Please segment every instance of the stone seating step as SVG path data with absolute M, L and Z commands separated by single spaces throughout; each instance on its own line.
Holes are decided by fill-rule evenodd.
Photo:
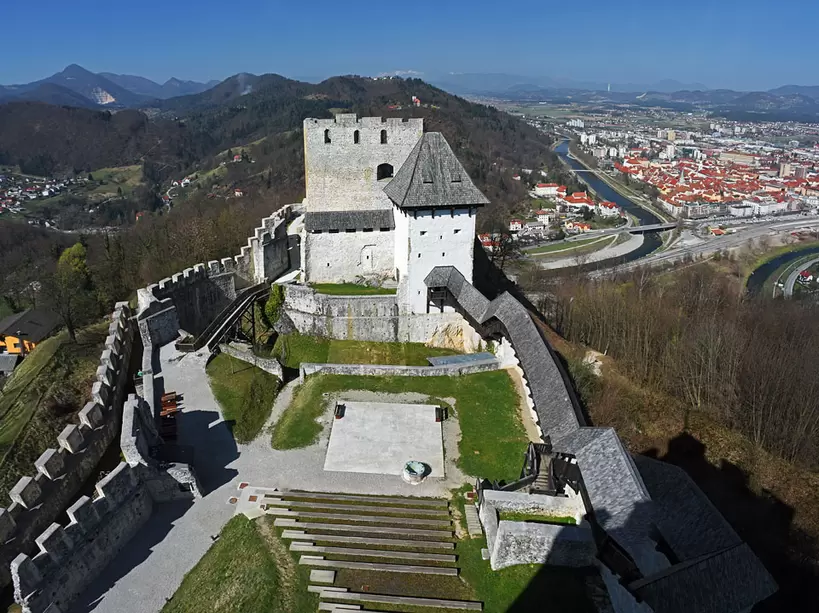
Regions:
M 398 596 L 353 592 L 320 593 L 322 598 L 354 603 L 401 605 L 417 607 L 429 607 L 477 611 L 483 610 L 483 603 L 475 601 L 465 601 L 418 597 Z
M 346 494 L 337 494 L 321 492 L 314 492 L 290 490 L 278 490 L 266 495 L 273 498 L 296 499 L 303 499 L 368 502 L 378 504 L 401 504 L 407 506 L 416 506 L 448 508 L 448 501 L 443 499 L 422 498 L 408 497 L 385 497 L 368 495 Z
M 451 520 L 424 519 L 371 515 L 359 515 L 336 513 L 330 513 L 303 511 L 292 511 L 285 509 L 274 508 L 272 509 L 267 509 L 265 513 L 281 517 L 337 520 L 349 523 L 373 523 L 392 524 L 400 526 L 408 525 L 413 526 L 423 526 L 432 529 L 438 528 L 443 529 L 451 528 Z
M 315 529 L 345 532 L 360 532 L 376 534 L 393 534 L 417 536 L 422 537 L 445 538 L 451 537 L 455 534 L 450 530 L 448 531 L 440 530 L 431 530 L 416 528 L 405 528 L 397 526 L 360 526 L 344 524 L 301 522 L 289 517 L 281 517 L 274 520 L 274 526 L 279 527 L 302 529 Z
M 455 543 L 449 542 L 440 542 L 404 539 L 382 538 L 349 536 L 325 534 L 321 533 L 310 533 L 302 531 L 290 530 L 283 530 L 282 534 L 282 538 L 298 541 L 309 541 L 366 545 L 376 545 L 390 547 L 414 547 L 426 549 L 442 549 L 451 550 L 455 548 Z
M 340 547 L 314 545 L 310 543 L 296 542 L 292 542 L 289 550 L 299 552 L 308 553 L 353 556 L 386 558 L 402 560 L 412 560 L 446 562 L 456 563 L 457 557 L 453 554 L 441 554 L 395 551 L 379 549 L 367 549 Z
M 337 612 L 340 611 L 350 611 L 355 610 L 365 612 L 360 605 L 333 603 L 320 602 L 318 610 L 321 611 Z
M 312 585 L 308 585 L 307 591 L 313 593 L 325 594 L 325 592 L 330 593 L 345 593 L 349 591 L 348 588 L 331 586 L 323 585 Z M 331 597 L 335 598 L 335 594 Z
M 319 556 L 302 555 L 299 559 L 299 564 L 314 567 L 339 569 L 363 570 L 384 572 L 403 573 L 436 575 L 457 576 L 459 572 L 457 568 L 409 565 L 363 562 L 331 560 L 325 559 Z
M 323 502 L 301 501 L 290 501 L 277 498 L 278 499 L 266 499 L 264 504 L 267 505 L 292 509 L 308 509 L 338 511 L 351 511 L 363 513 L 387 513 L 399 515 L 414 515 L 429 516 L 441 518 L 448 517 L 448 509 L 436 509 L 376 506 L 370 505 L 359 505 L 339 504 Z

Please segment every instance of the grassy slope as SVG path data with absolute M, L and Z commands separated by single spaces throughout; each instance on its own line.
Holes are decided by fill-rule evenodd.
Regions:
M 420 343 L 383 343 L 359 341 L 335 340 L 296 334 L 278 336 L 273 354 L 287 367 L 296 368 L 303 362 L 348 364 L 376 364 L 428 366 L 427 357 L 451 355 L 458 353 L 454 350 L 428 347 Z
M 311 287 L 320 293 L 330 295 L 390 295 L 395 294 L 397 290 L 393 288 L 368 287 L 349 283 L 337 284 L 327 284 L 312 284 Z
M 270 414 L 280 383 L 278 378 L 252 365 L 224 354 L 219 354 L 209 362 L 206 369 L 213 392 L 222 409 L 225 420 L 234 422 L 233 433 L 239 443 L 251 442 L 261 431 Z
M 606 237 L 595 236 L 595 237 L 568 242 L 560 242 L 535 248 L 530 250 L 526 250 L 525 253 L 530 254 L 539 254 L 563 251 L 570 251 L 591 243 L 601 240 Z
M 321 431 L 321 425 L 315 421 L 324 411 L 326 404 L 323 394 L 349 390 L 366 390 L 390 393 L 417 392 L 438 399 L 454 397 L 456 414 L 462 431 L 459 465 L 465 473 L 486 478 L 512 480 L 518 478 L 527 441 L 519 416 L 517 393 L 509 376 L 504 370 L 458 377 L 375 377 L 328 375 L 316 375 L 308 378 L 296 392 L 292 401 L 277 423 L 272 436 L 273 448 L 284 449 L 304 447 L 314 442 Z
M 304 613 L 316 611 L 318 601 L 315 595 L 307 592 L 309 572 L 305 567 L 299 567 L 285 545 L 276 535 L 272 527 L 271 518 L 265 517 L 252 521 L 241 514 L 230 520 L 222 530 L 220 538 L 186 576 L 171 601 L 163 607 L 162 613 L 220 613 L 227 611 L 246 613 Z
M 78 332 L 78 344 L 69 343 L 65 332 L 41 342 L 15 372 L 4 389 L 0 405 L 0 491 L 8 491 L 20 477 L 31 473 L 34 462 L 42 452 L 56 444 L 56 437 L 68 423 L 76 423 L 76 413 L 90 397 L 90 390 L 107 332 L 107 323 L 101 323 Z M 64 398 L 60 406 L 54 407 L 53 398 L 59 394 Z
M 567 516 L 556 516 L 548 515 L 544 513 L 540 514 L 535 512 L 509 512 L 499 512 L 499 519 L 507 521 L 530 522 L 540 523 L 561 524 L 576 525 L 576 521 L 573 517 Z

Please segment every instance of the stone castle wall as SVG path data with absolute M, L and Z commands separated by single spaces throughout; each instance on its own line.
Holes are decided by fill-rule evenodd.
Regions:
M 371 232 L 336 232 L 307 233 L 305 237 L 304 250 L 305 272 L 309 281 L 316 283 L 332 283 L 355 282 L 358 277 L 383 279 L 394 277 L 394 230 L 380 230 L 376 228 Z
M 302 383 L 306 377 L 316 373 L 342 375 L 365 376 L 403 376 L 420 377 L 443 376 L 459 376 L 498 370 L 501 366 L 497 360 L 488 360 L 484 362 L 465 364 L 455 364 L 443 366 L 413 366 L 391 365 L 351 364 L 301 363 L 299 371 L 300 379 Z
M 12 502 L 8 508 L 0 510 L 0 587 L 10 583 L 9 564 L 19 553 L 30 551 L 38 535 L 58 517 L 94 471 L 99 461 L 119 431 L 122 408 L 129 385 L 129 367 L 135 334 L 131 311 L 126 303 L 118 303 L 114 311 L 92 389 L 92 399 L 78 413 L 78 423 L 68 425 L 57 438 L 56 448 L 47 449 L 33 465 L 34 475 L 21 478 L 9 493 Z
M 70 522 L 64 527 L 54 522 L 35 539 L 39 552 L 32 557 L 22 552 L 10 563 L 16 602 L 21 605 L 24 613 L 42 613 L 56 611 L 68 611 L 72 601 L 79 596 L 145 523 L 150 516 L 154 501 L 136 469 L 123 462 L 97 484 L 94 500 L 84 495 L 66 511 Z
M 478 334 L 460 314 L 453 312 L 421 314 L 400 313 L 396 295 L 352 296 L 337 296 L 321 294 L 307 286 L 290 284 L 285 286 L 285 312 L 299 333 L 342 340 L 354 340 L 378 342 L 418 342 L 465 352 L 473 352 L 481 349 L 482 341 Z
M 389 164 L 397 172 L 423 134 L 423 119 L 364 117 L 357 119 L 355 114 L 337 114 L 334 119 L 304 119 L 305 167 L 306 192 L 308 212 L 391 208 L 391 204 L 378 183 L 377 169 L 380 164 Z M 386 141 L 382 142 L 382 130 Z M 330 142 L 325 142 L 325 133 Z
M 264 219 L 238 255 L 195 265 L 145 288 L 139 290 L 139 326 L 142 339 L 161 345 L 174 340 L 181 329 L 197 337 L 219 313 L 235 299 L 238 290 L 275 278 L 287 270 L 289 263 L 287 225 L 293 214 L 293 205 L 287 205 Z

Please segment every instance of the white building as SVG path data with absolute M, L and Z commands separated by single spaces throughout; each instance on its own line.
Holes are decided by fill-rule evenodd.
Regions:
M 539 183 L 535 185 L 534 191 L 535 195 L 543 197 L 557 197 L 558 193 L 559 185 L 555 183 Z
M 489 202 L 474 185 L 442 135 L 438 133 L 423 133 L 423 120 L 358 118 L 354 115 L 340 114 L 333 120 L 306 119 L 304 123 L 306 181 L 305 233 L 302 248 L 304 281 L 330 283 L 354 282 L 362 278 L 398 282 L 398 306 L 407 313 L 427 313 L 429 308 L 425 278 L 435 266 L 453 266 L 471 283 L 476 210 Z

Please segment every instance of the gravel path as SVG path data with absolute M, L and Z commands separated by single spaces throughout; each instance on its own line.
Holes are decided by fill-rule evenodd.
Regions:
M 445 421 L 443 429 L 447 478 L 442 481 L 429 480 L 417 486 L 410 486 L 397 477 L 365 474 L 323 471 L 324 457 L 329 437 L 329 428 L 325 428 L 317 443 L 306 448 L 287 451 L 273 450 L 270 444 L 270 428 L 289 403 L 299 382 L 295 381 L 284 386 L 274 403 L 269 423 L 260 437 L 246 445 L 236 445 L 212 393 L 205 372 L 207 353 L 181 354 L 170 344 L 160 350 L 164 390 L 173 390 L 185 396 L 185 406 L 180 422 L 180 443 L 195 447 L 195 465 L 205 496 L 195 503 L 157 505 L 149 521 L 76 603 L 71 613 L 157 613 L 176 590 L 184 577 L 213 543 L 212 538 L 237 510 L 227 499 L 237 494 L 239 482 L 248 482 L 256 486 L 368 494 L 418 496 L 447 496 L 450 489 L 468 480 L 455 466 L 460 430 L 456 420 Z M 341 392 L 337 397 L 366 401 L 420 402 L 428 399 L 422 394 L 381 394 L 363 391 Z M 333 395 L 321 420 L 327 427 L 332 420 Z

